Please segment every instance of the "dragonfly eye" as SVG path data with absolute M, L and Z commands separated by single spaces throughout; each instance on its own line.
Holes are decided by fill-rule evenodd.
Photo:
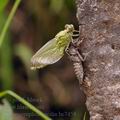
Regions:
M 68 29 L 69 25 L 67 23 L 65 26 L 65 29 Z
M 74 26 L 72 24 L 68 25 L 70 24 L 66 24 L 65 26 L 65 30 L 66 29 L 69 31 L 74 31 Z

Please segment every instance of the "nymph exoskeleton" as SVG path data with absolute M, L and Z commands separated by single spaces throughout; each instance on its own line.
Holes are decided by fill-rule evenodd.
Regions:
M 83 68 L 82 62 L 85 60 L 80 54 L 78 49 L 78 45 L 77 47 L 76 44 L 75 45 L 72 41 L 69 45 L 68 50 L 67 48 L 67 52 L 71 61 L 73 62 L 74 70 L 78 80 L 79 80 L 79 83 L 82 84 L 83 82 L 84 73 Z

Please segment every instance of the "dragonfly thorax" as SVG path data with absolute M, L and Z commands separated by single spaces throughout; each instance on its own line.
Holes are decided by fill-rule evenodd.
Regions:
M 68 34 L 67 30 L 63 30 L 65 31 L 60 31 L 62 32 L 58 33 L 56 37 L 57 41 L 57 45 L 59 48 L 63 48 L 61 47 L 65 48 L 67 45 L 68 47 L 68 45 L 72 39 L 73 32 L 69 32 Z

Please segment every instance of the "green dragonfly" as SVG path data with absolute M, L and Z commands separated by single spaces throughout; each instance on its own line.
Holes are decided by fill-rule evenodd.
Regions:
M 77 34 L 73 35 L 74 32 L 78 32 L 79 33 L 79 31 L 75 30 L 73 25 L 71 24 L 66 24 L 65 27 L 65 29 L 61 31 L 51 40 L 46 43 L 43 47 L 39 49 L 31 59 L 31 69 L 43 68 L 44 67 L 48 65 L 53 64 L 60 60 L 63 56 L 65 52 L 65 51 L 68 47 L 70 43 L 73 39 L 72 37 L 74 36 L 78 36 L 79 34 Z

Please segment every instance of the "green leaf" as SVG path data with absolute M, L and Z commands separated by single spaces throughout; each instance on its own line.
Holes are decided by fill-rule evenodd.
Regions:
M 8 30 L 7 33 L 4 39 L 4 41 L 1 47 L 0 56 L 1 56 L 0 60 L 1 64 L 0 71 L 1 69 L 1 83 L 4 90 L 9 89 L 11 89 L 13 84 L 13 71 L 12 56 L 12 49 L 11 45 L 10 34 Z
M 0 34 L 1 32 L 6 20 L 6 16 L 4 11 L 0 13 Z
M 8 101 L 4 99 L 3 102 L 3 104 L 0 104 L 0 120 L 13 120 L 13 112 L 10 105 Z
M 8 0 L 0 0 L 0 12 L 3 11 L 6 6 L 8 2 Z

